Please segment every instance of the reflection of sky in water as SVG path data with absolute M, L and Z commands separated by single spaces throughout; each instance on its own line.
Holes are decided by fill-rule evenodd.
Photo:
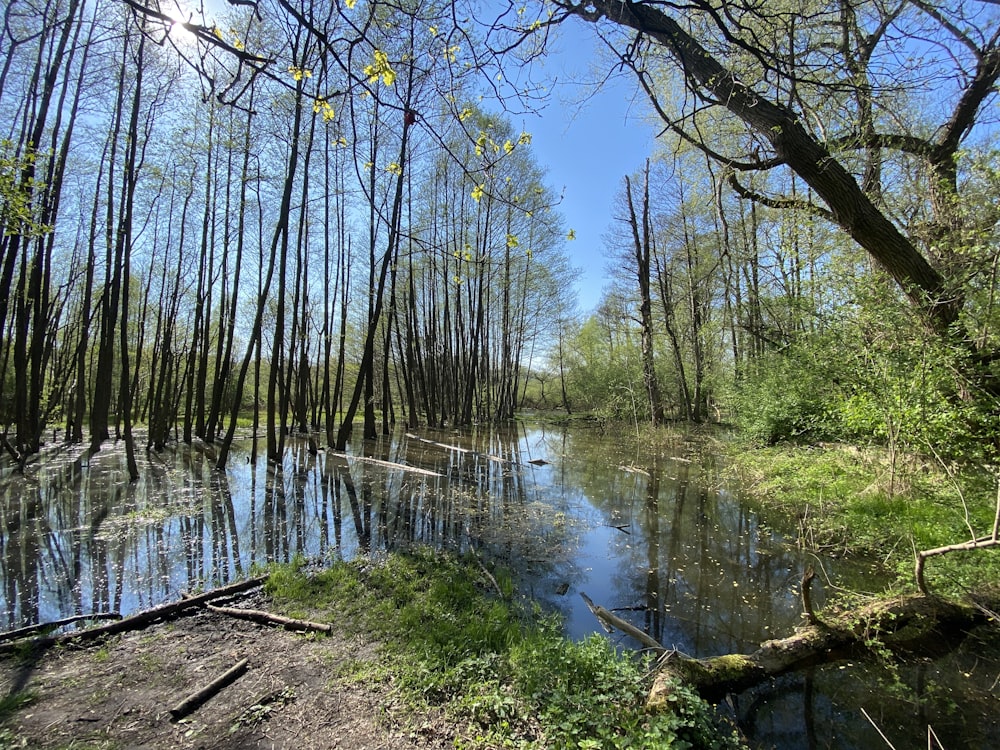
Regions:
M 234 450 L 226 473 L 215 472 L 210 452 L 181 446 L 149 458 L 140 482 L 129 485 L 119 452 L 101 452 L 86 465 L 69 452 L 22 477 L 8 474 L 0 483 L 0 555 L 4 628 L 90 611 L 133 611 L 250 574 L 251 567 L 303 555 L 311 559 L 349 558 L 366 549 L 377 552 L 422 542 L 464 552 L 472 547 L 483 560 L 500 562 L 515 571 L 519 590 L 563 612 L 569 636 L 580 638 L 599 629 L 580 592 L 644 629 L 665 645 L 698 656 L 752 650 L 761 640 L 787 635 L 800 620 L 798 582 L 807 563 L 819 567 L 813 598 L 822 603 L 824 575 L 836 582 L 868 574 L 865 570 L 802 555 L 794 546 L 770 530 L 709 472 L 682 454 L 645 457 L 592 429 L 518 426 L 502 432 L 427 431 L 365 446 L 365 457 L 311 456 L 302 442 L 291 440 L 283 471 L 248 463 L 245 445 Z M 998 709 L 993 684 L 999 674 L 998 659 L 954 654 L 943 661 L 903 667 L 891 691 L 878 687 L 886 670 L 833 665 L 783 678 L 733 699 L 733 706 L 760 747 L 865 748 L 883 745 L 858 706 L 860 703 L 899 746 L 926 746 L 926 723 L 933 723 L 948 749 L 997 745 L 991 716 Z M 979 654 L 1000 652 L 996 642 Z

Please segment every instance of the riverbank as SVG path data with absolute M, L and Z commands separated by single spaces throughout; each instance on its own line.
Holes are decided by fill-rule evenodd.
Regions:
M 305 441 L 291 437 L 283 468 L 248 463 L 246 445 L 228 472 L 216 473 L 200 442 L 140 456 L 141 481 L 128 484 L 118 449 L 87 457 L 63 448 L 7 480 L 5 582 L 8 629 L 83 612 L 132 613 L 265 569 L 272 560 L 320 560 L 316 569 L 300 567 L 304 604 L 270 591 L 265 608 L 334 624 L 337 631 L 380 649 L 372 664 L 343 669 L 392 705 L 390 726 L 423 727 L 423 706 L 451 732 L 450 746 L 561 746 L 558 734 L 543 735 L 532 722 L 543 711 L 533 695 L 557 695 L 547 719 L 579 734 L 582 717 L 605 717 L 608 703 L 635 706 L 652 682 L 646 670 L 606 662 L 607 642 L 587 640 L 600 625 L 579 595 L 584 593 L 669 647 L 697 657 L 755 652 L 763 642 L 786 638 L 801 624 L 800 584 L 804 570 L 815 565 L 814 601 L 861 611 L 873 599 L 914 589 L 885 576 L 883 557 L 866 556 L 858 543 L 817 554 L 815 521 L 835 505 L 819 453 L 833 446 L 801 448 L 788 497 L 813 503 L 803 520 L 794 506 L 764 505 L 759 478 L 747 474 L 755 499 L 747 501 L 741 483 L 724 474 L 733 467 L 718 430 L 698 429 L 695 435 L 576 427 L 518 424 L 502 430 L 430 430 L 359 445 L 357 455 L 311 454 Z M 996 706 L 994 690 L 998 649 L 993 638 L 934 661 L 854 660 L 791 674 L 734 697 L 730 708 L 752 743 L 788 749 L 806 746 L 814 736 L 837 737 L 836 747 L 877 746 L 881 740 L 860 712 L 870 712 L 898 746 L 920 744 L 920 732 L 931 723 L 949 747 L 985 732 Z M 533 623 L 532 600 L 562 616 L 561 623 L 534 622 L 543 635 L 508 640 L 506 626 L 481 649 L 454 652 L 423 636 L 434 622 L 454 626 L 454 596 L 427 614 L 400 604 L 421 594 L 393 582 L 430 578 L 401 571 L 388 580 L 391 606 L 382 608 L 361 593 L 395 551 L 423 546 L 475 553 L 497 581 L 494 585 L 474 562 L 469 581 L 495 605 L 518 604 L 517 625 Z M 568 670 L 599 676 L 632 692 L 610 693 L 599 679 L 563 686 L 551 678 Z M 356 559 L 363 567 L 339 583 L 324 579 L 327 562 Z M 866 497 L 850 464 L 844 464 L 844 498 Z M 492 607 L 471 612 L 478 629 L 499 627 Z M 931 585 L 937 584 L 944 556 L 928 562 Z M 464 646 L 484 636 L 454 628 Z M 384 718 L 390 711 L 373 702 L 368 713 Z M 631 651 L 636 644 L 611 636 L 615 646 Z M 795 485 L 808 480 L 818 488 L 810 495 Z M 333 583 L 346 586 L 337 597 L 324 592 Z M 458 591 L 455 574 L 439 591 Z M 246 694 L 247 708 L 262 696 Z M 982 746 L 997 744 L 987 731 Z M 398 671 L 379 671 L 392 660 Z M 428 661 L 447 653 L 454 661 Z M 562 634 L 579 643 L 567 648 Z
M 795 526 L 785 529 L 802 549 L 831 556 L 869 559 L 887 575 L 886 593 L 914 592 L 916 554 L 920 552 L 992 535 L 998 518 L 998 477 L 985 470 L 973 471 L 927 457 L 893 455 L 880 447 L 860 447 L 846 444 L 788 445 L 753 449 L 741 444 L 727 443 L 724 448 L 729 460 L 729 470 L 745 494 L 765 517 L 777 518 L 787 525 L 790 518 Z M 936 557 L 927 563 L 926 581 L 930 592 L 959 599 L 978 598 L 995 599 L 1000 586 L 1000 547 L 964 550 Z
M 695 748 L 738 747 L 705 703 L 686 690 L 675 694 L 673 710 L 651 714 L 643 706 L 652 677 L 648 663 L 617 653 L 605 639 L 596 636 L 580 644 L 562 638 L 558 621 L 525 602 L 519 604 L 503 571 L 489 572 L 472 558 L 461 560 L 425 548 L 411 553 L 339 563 L 313 571 L 299 564 L 275 568 L 264 591 L 241 599 L 240 605 L 333 625 L 330 635 L 298 635 L 204 610 L 138 632 L 116 635 L 86 648 L 61 646 L 42 652 L 25 647 L 3 658 L 0 740 L 8 747 L 350 748 L 619 747 L 665 746 L 680 738 Z M 171 718 L 171 706 L 244 659 L 246 672 L 179 721 Z
M 59 648 L 40 653 L 3 657 L 0 677 L 4 699 L 0 705 L 0 746 L 35 748 L 233 748 L 389 748 L 401 750 L 452 747 L 452 731 L 438 717 L 428 714 L 419 724 L 419 736 L 393 722 L 393 701 L 377 685 L 349 684 L 336 678 L 339 672 L 358 659 L 374 653 L 374 643 L 338 632 L 324 638 L 309 638 L 201 610 L 191 615 L 138 632 L 115 636 L 86 648 Z M 245 674 L 184 719 L 173 722 L 169 708 L 243 659 L 249 661 Z

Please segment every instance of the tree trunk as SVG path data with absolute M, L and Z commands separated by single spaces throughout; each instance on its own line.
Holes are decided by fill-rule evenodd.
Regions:
M 121 409 L 123 418 L 127 465 L 131 481 L 135 482 L 140 478 L 135 457 L 131 411 L 131 389 L 128 324 L 129 318 L 129 296 L 133 209 L 139 166 L 137 154 L 140 137 L 138 130 L 139 115 L 142 98 L 143 66 L 146 37 L 139 31 L 138 46 L 135 59 L 136 69 L 132 106 L 128 130 L 128 142 L 123 172 L 123 190 L 121 212 L 117 233 L 116 264 L 121 266 L 121 286 L 120 354 L 121 368 L 119 384 Z
M 261 340 L 261 330 L 279 247 L 287 252 L 287 234 L 292 195 L 298 163 L 299 141 L 301 130 L 301 114 L 302 106 L 295 106 L 290 137 L 291 146 L 286 171 L 277 221 L 270 248 L 270 257 L 265 278 L 259 290 L 255 315 L 250 338 L 234 388 L 235 397 L 230 416 L 230 422 L 217 459 L 217 469 L 225 468 L 236 429 L 239 409 L 247 374 L 257 345 Z M 297 88 L 298 98 L 301 98 L 301 82 Z
M 406 158 L 410 124 L 405 118 L 397 164 L 401 167 L 397 177 L 389 229 L 388 246 L 383 256 L 377 284 L 374 288 L 374 307 L 370 316 L 358 376 L 352 396 L 337 434 L 336 448 L 341 451 L 345 450 L 353 428 L 353 423 L 363 392 L 370 398 L 374 372 L 374 345 L 384 302 L 385 288 L 390 264 L 395 254 L 395 248 L 399 240 L 399 227 L 404 179 L 407 169 Z M 404 109 L 409 111 L 413 80 L 412 73 L 409 77 L 407 96 Z M 374 419 L 369 426 L 366 413 L 366 437 L 374 437 Z M 372 434 L 368 435 L 370 426 Z
M 128 40 L 127 35 L 122 44 L 122 56 L 120 64 L 113 124 L 109 138 L 111 144 L 109 153 L 105 238 L 105 283 L 101 303 L 99 350 L 90 417 L 90 451 L 99 451 L 102 444 L 109 436 L 110 411 L 113 383 L 114 347 L 114 332 L 118 316 L 118 307 L 120 291 L 120 268 L 114 254 L 115 240 L 111 233 L 118 224 L 115 215 L 115 168 L 125 102 Z
M 651 423 L 656 427 L 664 422 L 664 414 L 661 395 L 654 362 L 650 285 L 650 271 L 651 239 L 649 212 L 649 163 L 647 159 L 644 174 L 644 183 L 641 226 L 637 217 L 630 178 L 626 176 L 626 193 L 629 211 L 629 221 L 633 237 L 635 266 L 640 302 L 641 353 L 644 383 L 646 387 Z
M 893 277 L 938 333 L 946 334 L 949 326 L 957 320 L 962 303 L 946 285 L 944 279 L 905 235 L 879 210 L 850 173 L 825 147 L 810 135 L 792 110 L 760 95 L 747 86 L 717 60 L 673 18 L 658 7 L 619 0 L 596 0 L 586 5 L 563 7 L 594 23 L 603 18 L 643 33 L 661 45 L 680 66 L 692 87 L 705 91 L 771 145 L 776 156 L 803 179 L 827 205 L 835 222 Z

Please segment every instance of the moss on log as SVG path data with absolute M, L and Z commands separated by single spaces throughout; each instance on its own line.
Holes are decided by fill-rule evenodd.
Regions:
M 913 595 L 880 600 L 863 607 L 834 615 L 825 621 L 800 627 L 789 637 L 767 641 L 751 654 L 733 654 L 697 659 L 673 651 L 663 656 L 647 699 L 649 710 L 662 710 L 670 704 L 669 697 L 678 683 L 687 684 L 707 698 L 718 697 L 730 692 L 739 692 L 770 678 L 812 665 L 833 661 L 863 651 L 887 649 L 896 653 L 914 652 L 940 645 L 945 636 L 963 636 L 968 629 L 986 621 L 987 616 L 984 609 L 931 596 Z

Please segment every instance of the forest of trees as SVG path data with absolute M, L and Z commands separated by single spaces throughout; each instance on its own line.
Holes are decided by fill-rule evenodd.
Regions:
M 530 137 L 481 107 L 449 70 L 457 52 L 432 34 L 418 12 L 373 5 L 362 37 L 368 53 L 356 48 L 350 61 L 276 6 L 270 14 L 235 7 L 207 34 L 235 56 L 219 61 L 202 56 L 198 34 L 112 0 L 5 3 L 0 108 L 9 127 L 2 144 L 3 223 L 0 304 L 0 370 L 5 449 L 21 460 L 38 450 L 48 431 L 98 450 L 111 435 L 123 436 L 132 455 L 132 423 L 148 424 L 148 447 L 162 447 L 169 439 L 223 441 L 222 465 L 240 414 L 262 413 L 268 458 L 279 458 L 289 429 L 323 435 L 326 443 L 344 448 L 358 413 L 368 438 L 396 423 L 459 424 L 511 418 L 524 395 L 525 373 L 561 307 L 573 304 L 559 216 L 531 149 Z M 225 65 L 253 66 L 250 48 L 267 49 L 273 62 L 243 79 Z
M 924 453 L 991 464 L 997 451 L 998 293 L 1000 161 L 997 140 L 997 82 L 1000 77 L 1000 6 L 982 2 L 852 2 L 655 4 L 602 1 L 557 4 L 567 19 L 583 18 L 602 37 L 614 65 L 629 71 L 647 96 L 660 130 L 660 157 L 623 181 L 619 206 L 606 243 L 617 273 L 599 308 L 562 342 L 562 359 L 549 371 L 565 373 L 573 406 L 604 409 L 630 419 L 732 419 L 757 441 L 844 439 L 909 447 Z
M 114 432 L 132 452 L 132 423 L 147 424 L 149 448 L 175 439 L 221 441 L 221 466 L 241 415 L 265 419 L 268 458 L 279 458 L 288 429 L 343 449 L 360 414 L 367 438 L 401 423 L 438 425 L 509 419 L 525 403 L 641 420 L 735 420 L 762 442 L 792 437 L 915 440 L 932 449 L 986 457 L 995 442 L 997 379 L 1000 161 L 996 141 L 1000 5 L 972 0 L 936 4 L 918 0 L 644 3 L 597 0 L 468 7 L 462 4 L 237 0 L 211 11 L 138 0 L 9 0 L 4 6 L 0 108 L 9 124 L 0 155 L 0 371 L 5 449 L 20 460 L 38 450 L 48 428 L 97 448 Z M 624 181 L 605 249 L 614 278 L 596 310 L 578 318 L 558 207 L 527 133 L 516 132 L 507 114 L 542 103 L 547 93 L 531 72 L 549 37 L 565 23 L 588 24 L 607 48 L 607 69 L 627 72 L 646 96 L 660 136 L 658 154 Z

